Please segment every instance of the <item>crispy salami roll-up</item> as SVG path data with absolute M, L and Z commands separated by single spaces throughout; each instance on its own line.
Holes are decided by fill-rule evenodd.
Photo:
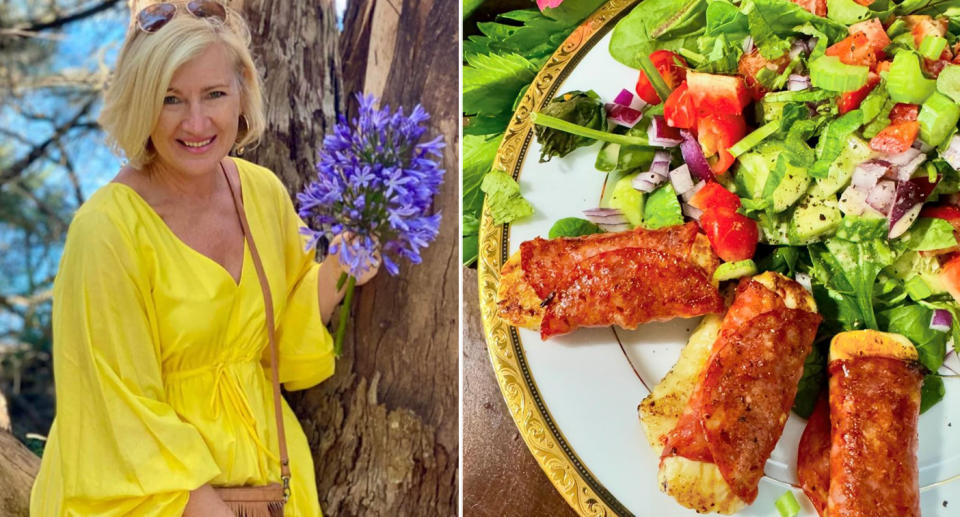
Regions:
M 650 444 L 662 447 L 658 478 L 661 489 L 683 505 L 699 512 L 733 513 L 754 500 L 765 463 L 780 437 L 794 399 L 798 381 L 821 319 L 811 295 L 799 284 L 777 273 L 769 272 L 740 281 L 731 307 L 719 325 L 707 319 L 702 327 L 695 332 L 676 365 L 640 406 L 640 415 Z M 686 399 L 681 411 L 678 401 Z
M 524 243 L 502 268 L 498 295 L 499 315 L 513 325 L 531 328 L 540 327 L 546 316 L 548 322 L 541 331 L 544 337 L 570 332 L 580 326 L 603 326 L 615 324 L 631 328 L 648 321 L 694 316 L 722 311 L 723 303 L 712 276 L 719 262 L 706 237 L 698 232 L 695 222 L 656 230 L 636 229 L 632 231 L 547 240 L 538 238 Z
M 801 488 L 810 500 L 820 516 L 825 517 L 826 513 L 830 478 L 830 456 L 831 440 L 829 400 L 825 390 L 820 396 L 808 421 L 798 445 L 797 474 Z
M 831 433 L 830 464 L 830 483 L 827 510 L 829 517 L 897 516 L 902 517 L 920 517 L 917 450 L 918 446 L 918 424 L 922 378 L 914 345 L 905 336 L 868 330 L 839 333 L 831 342 L 829 362 L 829 388 Z

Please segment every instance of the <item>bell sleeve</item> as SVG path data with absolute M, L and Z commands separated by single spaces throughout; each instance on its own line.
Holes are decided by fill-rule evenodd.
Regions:
M 286 389 L 292 391 L 310 388 L 334 374 L 335 358 L 333 352 L 333 340 L 321 316 L 318 295 L 318 276 L 320 264 L 316 262 L 314 250 L 305 250 L 306 238 L 300 234 L 300 228 L 305 226 L 295 210 L 285 190 L 281 185 L 279 200 L 282 226 L 287 288 L 286 305 L 278 323 L 279 377 Z
M 54 288 L 53 315 L 53 358 L 57 407 L 58 456 L 63 498 L 62 515 L 181 515 L 191 492 L 221 473 L 198 430 L 182 420 L 166 401 L 150 286 L 132 235 L 107 212 L 80 210 L 71 225 Z

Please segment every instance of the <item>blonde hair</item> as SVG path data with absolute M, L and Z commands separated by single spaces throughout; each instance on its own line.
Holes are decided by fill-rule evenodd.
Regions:
M 240 87 L 241 113 L 246 123 L 246 130 L 238 136 L 237 146 L 251 146 L 258 142 L 265 128 L 265 119 L 260 78 L 249 50 L 250 38 L 249 30 L 243 18 L 233 9 L 228 8 L 225 22 L 212 18 L 197 18 L 186 12 L 182 5 L 178 5 L 178 13 L 173 19 L 154 33 L 143 32 L 134 24 L 129 28 L 110 83 L 104 95 L 104 105 L 98 121 L 107 133 L 107 142 L 118 154 L 122 153 L 133 167 L 142 168 L 155 158 L 155 152 L 149 144 L 149 137 L 158 119 L 170 81 L 178 68 L 199 55 L 212 44 L 221 43 L 233 58 Z

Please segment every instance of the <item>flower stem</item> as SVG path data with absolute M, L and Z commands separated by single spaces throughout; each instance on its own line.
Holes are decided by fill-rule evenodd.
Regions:
M 535 124 L 580 136 L 606 142 L 624 145 L 649 147 L 651 149 L 655 149 L 649 145 L 648 139 L 644 137 L 624 135 L 597 130 L 578 125 L 567 121 L 538 112 L 531 112 L 529 116 L 531 121 Z
M 339 315 L 339 320 L 334 343 L 334 349 L 335 357 L 339 358 L 342 353 L 342 345 L 345 334 L 348 319 L 350 312 L 351 304 L 356 282 L 356 278 L 352 275 L 349 275 L 346 285 L 346 289 L 342 306 Z

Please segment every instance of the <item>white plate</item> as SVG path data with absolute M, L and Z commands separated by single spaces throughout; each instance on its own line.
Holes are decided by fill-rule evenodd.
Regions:
M 501 166 L 514 162 L 523 195 L 536 209 L 535 215 L 502 230 L 487 219 L 485 234 L 481 236 L 481 298 L 492 361 L 507 403 L 531 451 L 567 501 L 582 515 L 622 514 L 670 516 L 695 515 L 658 490 L 656 481 L 658 456 L 647 444 L 637 415 L 637 406 L 651 387 L 671 368 L 698 319 L 644 325 L 636 331 L 585 329 L 543 342 L 533 330 L 503 331 L 490 304 L 496 288 L 495 269 L 525 241 L 540 236 L 545 238 L 553 222 L 564 217 L 582 217 L 581 210 L 597 207 L 606 175 L 593 167 L 599 145 L 578 149 L 565 158 L 539 164 L 540 146 L 530 137 L 522 145 L 505 141 L 500 153 L 515 156 L 499 157 Z M 919 457 L 922 513 L 925 517 L 959 515 L 960 506 L 960 380 L 945 378 L 946 398 L 919 418 Z M 561 81 L 540 74 L 531 89 L 539 88 L 532 101 L 537 107 L 545 99 L 570 90 L 594 90 L 609 103 L 623 87 L 632 90 L 638 72 L 616 62 L 607 51 L 610 33 L 592 45 L 581 40 L 566 44 L 570 65 L 562 72 L 544 70 Z M 773 502 L 787 490 L 792 490 L 802 507 L 801 516 L 817 516 L 812 506 L 795 484 L 796 447 L 805 421 L 792 413 L 784 432 L 765 469 L 756 501 L 737 515 L 764 516 L 777 515 Z M 511 127 L 518 126 L 528 111 L 521 107 Z M 594 27 L 597 37 L 614 25 L 607 19 L 603 28 Z

